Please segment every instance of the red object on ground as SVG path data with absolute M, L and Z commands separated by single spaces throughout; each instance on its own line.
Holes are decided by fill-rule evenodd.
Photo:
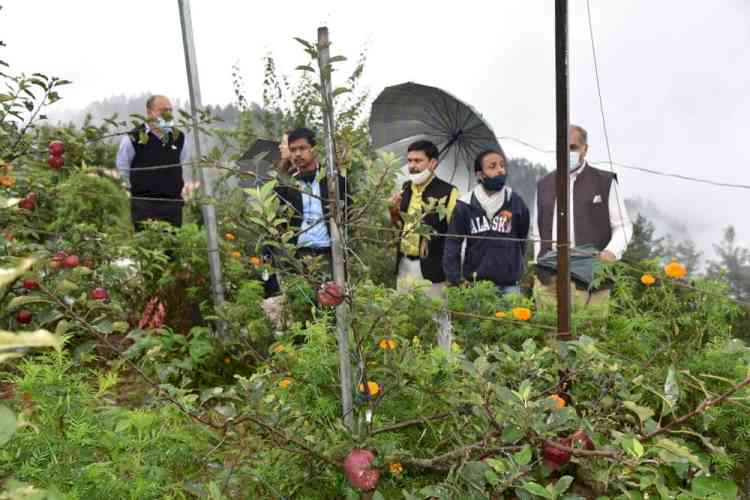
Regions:
M 91 300 L 107 300 L 108 298 L 108 294 L 106 290 L 106 289 L 99 287 L 91 291 L 90 296 Z

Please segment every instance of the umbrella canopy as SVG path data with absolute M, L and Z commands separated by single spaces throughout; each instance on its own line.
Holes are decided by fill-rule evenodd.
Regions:
M 369 122 L 371 138 L 376 149 L 393 153 L 405 159 L 408 145 L 417 140 L 429 140 L 436 144 L 441 153 L 438 174 L 442 178 L 455 184 L 462 190 L 471 190 L 475 182 L 473 166 L 476 155 L 486 149 L 502 150 L 494 132 L 475 109 L 447 92 L 437 88 L 411 82 L 385 88 L 374 101 Z
M 256 187 L 271 179 L 270 174 L 281 160 L 279 148 L 279 142 L 265 139 L 258 139 L 253 144 L 243 155 L 237 162 L 240 171 L 255 174 L 253 175 L 242 175 L 240 179 L 240 186 L 245 187 Z
M 584 245 L 571 248 L 570 253 L 569 266 L 571 278 L 590 288 L 601 266 L 601 261 L 596 257 L 599 253 L 597 249 L 592 245 Z M 548 252 L 537 261 L 537 267 L 555 274 L 557 270 L 557 251 L 553 250 Z

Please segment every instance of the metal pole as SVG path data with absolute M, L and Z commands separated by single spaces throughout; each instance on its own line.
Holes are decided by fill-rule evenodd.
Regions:
M 201 157 L 200 133 L 197 122 L 197 113 L 202 106 L 193 32 L 189 0 L 178 0 L 184 50 L 191 106 L 194 160 L 199 161 Z M 218 244 L 216 216 L 214 205 L 210 201 L 202 203 L 202 214 L 207 233 L 208 247 L 208 259 L 214 305 L 219 307 L 224 301 L 224 292 L 222 282 L 222 275 Z M 199 169 L 201 173 L 201 192 L 204 199 L 211 200 L 213 193 L 207 169 L 201 166 Z
M 343 291 L 346 287 L 343 244 L 342 238 L 343 220 L 343 212 L 340 200 L 338 176 L 335 154 L 334 135 L 334 119 L 329 46 L 330 46 L 328 31 L 327 27 L 319 27 L 318 32 L 318 60 L 321 83 L 321 93 L 323 105 L 323 111 L 324 138 L 326 154 L 326 170 L 331 218 L 330 223 L 333 277 Z M 352 431 L 354 423 L 352 389 L 353 391 L 347 321 L 348 305 L 344 302 L 336 308 L 337 329 L 343 414 L 345 425 Z
M 558 252 L 557 263 L 557 331 L 559 337 L 569 338 L 571 330 L 571 309 L 569 256 L 570 252 L 569 209 L 570 204 L 569 195 L 569 178 L 568 156 L 569 140 L 568 136 L 569 122 L 568 25 L 568 0 L 555 0 L 555 49 L 556 71 L 556 124 L 557 130 L 556 155 L 557 181 L 557 248 Z

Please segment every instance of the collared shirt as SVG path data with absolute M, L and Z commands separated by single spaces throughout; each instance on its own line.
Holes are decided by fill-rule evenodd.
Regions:
M 330 239 L 323 214 L 320 189 L 320 183 L 316 178 L 310 185 L 302 181 L 297 181 L 301 191 L 303 208 L 302 213 L 302 222 L 298 239 L 298 246 L 312 248 L 329 248 L 331 245 Z
M 413 224 L 407 224 L 404 228 L 400 249 L 404 255 L 416 257 L 420 255 L 420 235 L 415 232 L 415 228 Z M 410 184 L 412 193 L 409 204 L 407 208 L 407 214 L 412 217 L 416 214 L 421 214 L 423 209 L 423 201 L 422 196 L 425 190 L 435 177 L 434 174 L 428 181 L 421 185 Z M 453 188 L 446 205 L 446 213 L 447 221 L 449 222 L 456 204 L 458 197 L 458 192 L 457 188 Z
M 136 153 L 130 134 L 122 136 L 116 158 L 116 166 L 121 178 L 129 185 L 129 180 L 132 163 Z M 187 162 L 189 157 L 187 143 L 185 142 L 181 151 L 180 152 L 180 163 L 183 164 Z M 148 123 L 144 123 L 147 133 L 153 133 Z
M 622 257 L 632 236 L 632 225 L 620 194 L 618 195 L 616 184 L 616 179 L 611 183 L 608 204 L 611 230 L 612 234 L 610 241 L 604 250 L 613 253 L 618 261 Z M 585 161 L 582 167 L 570 173 L 569 196 L 569 215 L 570 241 L 571 247 L 575 247 L 574 208 L 573 197 L 575 181 L 588 165 Z M 538 213 L 531 219 L 534 220 L 532 235 L 534 242 L 534 255 L 538 256 L 541 246 L 539 228 Z M 557 239 L 557 217 L 553 217 L 552 239 Z M 557 213 L 556 202 L 552 212 Z M 557 246 L 553 243 L 553 250 Z

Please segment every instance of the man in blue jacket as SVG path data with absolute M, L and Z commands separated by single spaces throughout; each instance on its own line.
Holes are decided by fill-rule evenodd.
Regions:
M 529 211 L 523 199 L 506 184 L 507 159 L 501 150 L 486 150 L 476 157 L 474 168 L 480 180 L 479 184 L 457 203 L 448 231 L 451 236 L 446 239 L 443 261 L 443 266 L 448 282 L 454 286 L 478 280 L 492 281 L 504 293 L 520 293 L 519 281 L 523 274 L 526 243 L 530 225 Z M 462 260 L 462 246 L 465 241 L 465 248 Z

